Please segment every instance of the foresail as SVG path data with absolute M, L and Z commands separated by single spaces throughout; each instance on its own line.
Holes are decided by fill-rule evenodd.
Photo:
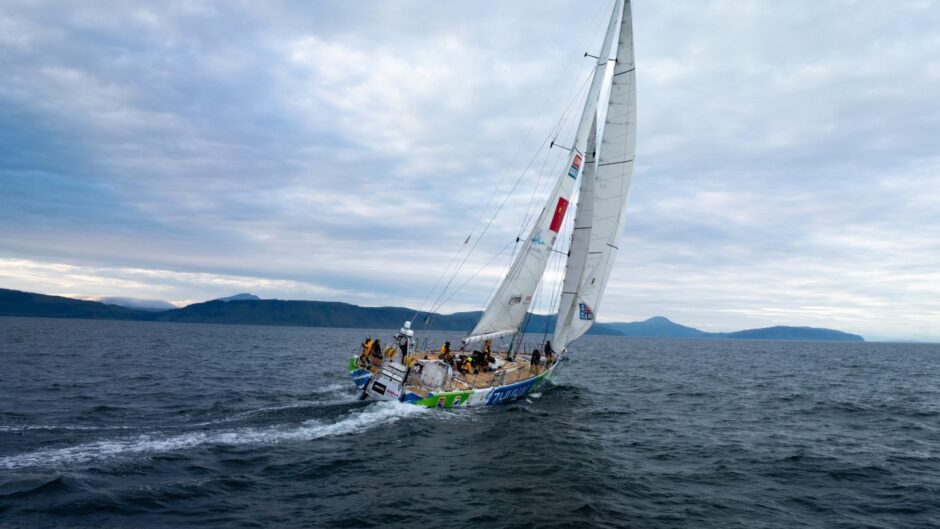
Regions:
M 573 311 L 581 280 L 586 266 L 591 233 L 591 224 L 593 217 L 594 190 L 596 162 L 596 130 L 597 120 L 595 115 L 588 142 L 584 167 L 582 174 L 571 242 L 568 254 L 553 342 L 562 346 L 567 343 L 567 333 L 574 315 Z
M 506 276 L 489 303 L 481 319 L 466 339 L 472 340 L 483 334 L 516 332 L 522 325 L 535 292 L 542 277 L 566 214 L 575 182 L 581 169 L 591 127 L 595 116 L 612 43 L 620 13 L 621 0 L 617 0 L 607 30 L 601 52 L 599 56 L 576 134 L 572 152 L 554 186 L 545 206 L 512 264 Z
M 613 74 L 607 113 L 598 155 L 592 197 L 590 228 L 585 230 L 590 232 L 586 256 L 583 268 L 570 270 L 572 274 L 582 272 L 577 293 L 569 296 L 568 305 L 560 310 L 566 311 L 567 320 L 563 321 L 560 313 L 555 335 L 555 347 L 562 348 L 588 330 L 596 317 L 618 248 L 623 216 L 633 168 L 635 149 L 636 107 L 636 87 L 631 5 L 628 0 L 623 9 L 617 59 Z

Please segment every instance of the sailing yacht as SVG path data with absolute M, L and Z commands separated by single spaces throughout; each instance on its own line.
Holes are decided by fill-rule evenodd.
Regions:
M 587 331 L 597 315 L 617 251 L 635 153 L 636 91 L 631 0 L 616 0 L 599 54 L 570 152 L 540 214 L 479 321 L 463 341 L 460 350 L 416 350 L 409 321 L 396 337 L 408 354 L 399 355 L 393 347 L 383 352 L 363 343 L 363 351 L 348 360 L 348 372 L 365 398 L 399 401 L 427 407 L 446 408 L 498 404 L 527 395 L 552 377 L 567 354 L 567 345 Z M 556 354 L 546 355 L 544 362 L 523 350 L 522 341 L 527 315 L 564 223 L 577 184 L 578 196 L 564 277 L 560 293 L 557 318 L 551 342 Z M 603 127 L 598 131 L 600 96 L 607 93 Z M 494 340 L 509 340 L 505 352 L 492 345 Z M 607 76 L 608 62 L 614 60 L 612 75 Z

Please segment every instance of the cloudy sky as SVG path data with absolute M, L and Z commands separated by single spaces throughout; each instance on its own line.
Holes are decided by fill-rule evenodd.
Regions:
M 582 54 L 597 49 L 611 0 L 554 1 L 164 2 L 48 2 L 1 0 L 0 37 L 0 287 L 79 297 L 122 296 L 187 303 L 245 291 L 272 298 L 338 300 L 368 305 L 419 305 L 479 219 L 487 220 L 506 195 L 509 199 L 453 284 L 466 284 L 441 310 L 481 309 L 548 174 L 561 171 L 560 149 L 544 152 L 560 117 L 578 96 L 591 64 Z M 660 315 L 707 330 L 730 330 L 779 324 L 833 327 L 875 339 L 940 340 L 940 2 L 672 0 L 635 2 L 639 123 L 636 167 L 620 254 L 599 319 L 629 321 Z M 558 136 L 564 141 L 571 115 Z

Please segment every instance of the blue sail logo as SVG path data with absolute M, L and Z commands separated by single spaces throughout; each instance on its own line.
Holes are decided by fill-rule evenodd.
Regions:
M 594 316 L 592 311 L 590 307 L 583 303 L 579 303 L 579 318 L 582 320 L 593 320 Z
M 540 228 L 533 236 L 531 240 L 531 241 L 534 246 L 539 245 L 545 246 L 545 242 L 542 238 L 542 231 Z

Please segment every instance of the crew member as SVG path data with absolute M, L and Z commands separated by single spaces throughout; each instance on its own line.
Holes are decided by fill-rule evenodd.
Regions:
M 471 357 L 467 356 L 462 366 L 462 370 L 467 374 L 472 374 L 473 370 L 472 362 Z
M 440 359 L 445 362 L 450 363 L 451 354 L 450 349 L 450 341 L 445 341 L 440 350 L 441 354 Z
M 544 353 L 546 364 L 546 366 L 550 366 L 554 360 L 554 352 L 551 345 L 551 341 L 546 341 L 544 347 Z
M 484 372 L 491 372 L 495 370 L 492 365 L 495 361 L 491 353 L 485 352 L 483 358 L 483 368 Z

